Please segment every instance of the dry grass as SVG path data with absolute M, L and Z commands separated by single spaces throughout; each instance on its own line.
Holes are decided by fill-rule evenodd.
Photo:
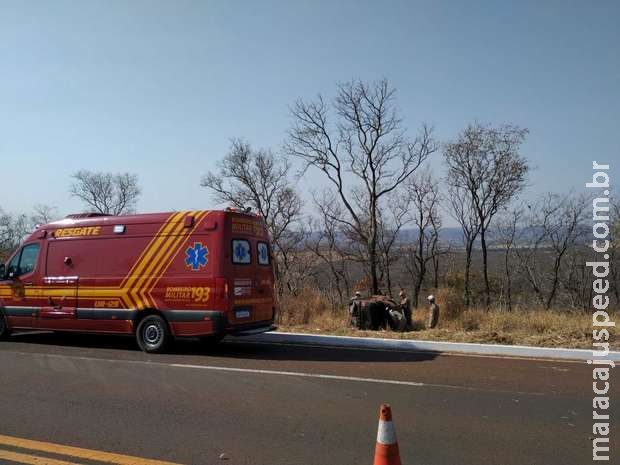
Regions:
M 464 309 L 460 297 L 449 289 L 440 289 L 435 293 L 440 309 L 440 320 L 437 328 L 430 330 L 423 328 L 427 315 L 426 309 L 420 308 L 414 311 L 414 331 L 403 333 L 389 331 L 361 331 L 350 328 L 346 307 L 332 312 L 329 302 L 316 291 L 307 290 L 302 297 L 285 299 L 280 303 L 279 330 L 321 334 L 409 339 L 500 344 L 512 344 L 547 347 L 559 347 L 592 349 L 592 320 L 589 314 L 570 312 L 545 311 L 539 308 L 520 309 L 509 312 L 493 309 L 488 312 L 481 309 Z M 610 332 L 610 346 L 615 350 L 620 350 L 620 341 L 617 336 L 618 332 L 615 328 L 608 328 Z M 611 315 L 612 321 L 620 321 L 620 313 L 616 312 Z

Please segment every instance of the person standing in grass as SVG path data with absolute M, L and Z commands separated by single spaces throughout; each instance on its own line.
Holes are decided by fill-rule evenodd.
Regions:
M 411 330 L 413 326 L 412 323 L 412 315 L 410 299 L 406 295 L 405 290 L 401 288 L 399 293 L 400 301 L 401 308 L 405 316 L 406 322 L 406 330 Z
M 359 300 L 361 299 L 361 293 L 357 290 L 354 295 L 350 298 L 349 307 L 349 313 L 351 325 L 357 329 L 361 329 L 361 323 L 362 325 L 361 316 L 361 308 Z
M 432 294 L 427 297 L 430 306 L 427 325 L 427 329 L 431 329 L 436 327 L 438 322 L 439 314 L 439 306 L 435 302 L 435 298 Z

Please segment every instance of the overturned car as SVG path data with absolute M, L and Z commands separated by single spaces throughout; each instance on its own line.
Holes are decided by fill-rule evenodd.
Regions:
M 352 327 L 362 330 L 376 330 L 389 328 L 394 331 L 405 331 L 406 327 L 406 320 L 404 312 L 400 304 L 389 297 L 382 295 L 375 295 L 364 298 L 359 297 L 351 300 L 349 311 L 350 313 L 350 323 Z

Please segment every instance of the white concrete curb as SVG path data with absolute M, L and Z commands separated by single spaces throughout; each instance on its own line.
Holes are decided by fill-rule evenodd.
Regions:
M 305 334 L 301 333 L 269 332 L 258 335 L 243 337 L 242 340 L 269 343 L 292 344 L 337 347 L 376 349 L 418 352 L 451 353 L 460 353 L 505 356 L 558 359 L 581 360 L 593 359 L 593 354 L 591 350 L 536 347 L 487 344 L 446 342 L 376 338 Z M 620 361 L 620 352 L 612 350 L 606 358 L 610 360 Z

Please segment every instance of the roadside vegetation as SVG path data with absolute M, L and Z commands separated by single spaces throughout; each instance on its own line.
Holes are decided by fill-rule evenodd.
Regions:
M 372 331 L 363 331 L 350 328 L 348 310 L 345 306 L 333 310 L 329 301 L 319 291 L 305 290 L 302 297 L 286 297 L 281 303 L 278 318 L 279 330 L 314 334 L 440 341 L 556 347 L 592 349 L 592 321 L 590 315 L 580 311 L 547 311 L 542 305 L 531 308 L 518 308 L 511 311 L 499 308 L 486 309 L 482 307 L 464 307 L 460 296 L 451 289 L 438 289 L 436 293 L 441 310 L 441 314 L 437 328 L 429 329 L 424 328 L 428 313 L 426 308 L 419 308 L 413 311 L 414 330 L 402 333 L 388 330 Z M 608 328 L 610 332 L 610 350 L 620 350 L 620 341 L 617 328 Z M 620 320 L 620 312 L 613 312 L 609 315 L 614 322 Z

